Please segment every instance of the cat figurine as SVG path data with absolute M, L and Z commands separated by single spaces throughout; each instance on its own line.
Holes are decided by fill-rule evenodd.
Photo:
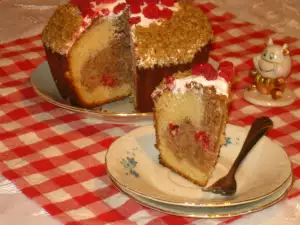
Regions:
M 253 58 L 254 69 L 250 71 L 250 76 L 254 78 L 254 83 L 250 84 L 248 90 L 256 90 L 260 93 L 264 95 L 271 95 L 272 99 L 276 100 L 281 98 L 284 92 L 286 86 L 286 82 L 291 70 L 291 59 L 287 44 L 282 45 L 282 46 L 274 44 L 272 39 L 270 38 L 267 42 L 266 46 L 263 52 Z

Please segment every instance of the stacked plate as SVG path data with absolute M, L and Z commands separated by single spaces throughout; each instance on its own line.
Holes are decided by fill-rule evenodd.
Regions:
M 159 153 L 154 146 L 155 142 L 155 135 L 153 125 L 138 128 L 120 138 L 112 144 L 106 155 L 106 162 L 108 174 L 113 182 L 120 190 L 136 200 L 140 203 L 151 208 L 171 214 L 188 217 L 209 218 L 215 218 L 235 216 L 257 211 L 272 205 L 279 201 L 286 195 L 292 184 L 292 172 L 291 163 L 287 155 L 283 149 L 268 138 L 264 137 L 259 141 L 246 158 L 240 167 L 236 175 L 237 185 L 237 192 L 232 196 L 223 196 L 212 193 L 202 192 L 201 188 L 159 164 L 158 157 Z M 226 143 L 221 150 L 219 159 L 212 177 L 208 184 L 208 186 L 224 175 L 228 171 L 239 152 L 246 137 L 248 129 L 231 125 L 227 125 L 226 135 L 227 133 Z

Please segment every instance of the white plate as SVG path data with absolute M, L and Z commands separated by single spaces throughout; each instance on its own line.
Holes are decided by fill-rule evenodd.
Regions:
M 103 105 L 101 108 L 89 109 L 82 108 L 70 105 L 66 100 L 61 97 L 53 79 L 50 70 L 48 63 L 45 61 L 36 68 L 31 75 L 31 83 L 36 93 L 40 96 L 45 100 L 57 106 L 73 112 L 77 112 L 87 116 L 97 117 L 105 122 L 126 123 L 134 123 L 138 125 L 143 124 L 152 124 L 152 113 L 143 113 L 135 112 L 133 104 L 130 97 L 128 97 L 123 100 L 118 101 L 108 104 Z
M 199 218 L 220 218 L 237 216 L 245 214 L 252 213 L 257 211 L 262 210 L 275 204 L 285 197 L 288 192 L 291 188 L 293 180 L 291 176 L 280 188 L 271 195 L 263 199 L 245 204 L 233 206 L 221 207 L 214 208 L 208 207 L 194 207 L 173 205 L 159 202 L 137 195 L 124 187 L 120 186 L 112 177 L 112 180 L 119 189 L 121 191 L 129 196 L 133 198 L 141 204 L 155 210 L 163 212 L 169 214 L 179 216 Z
M 261 199 L 270 195 L 281 187 L 292 174 L 291 163 L 285 151 L 279 146 L 274 143 L 268 138 L 264 137 L 257 143 L 241 165 L 236 175 L 237 185 L 238 185 L 236 194 L 228 197 L 206 192 L 202 192 L 201 188 L 178 175 L 167 168 L 159 164 L 158 157 L 158 150 L 154 147 L 155 141 L 154 129 L 152 125 L 138 128 L 116 140 L 110 147 L 106 156 L 106 164 L 109 175 L 119 183 L 123 187 L 128 189 L 132 192 L 145 198 L 169 204 L 194 207 L 219 207 L 233 205 L 243 204 Z M 226 129 L 227 139 L 227 145 L 221 148 L 220 156 L 213 175 L 208 184 L 209 185 L 224 175 L 228 171 L 239 152 L 246 136 L 248 129 L 235 126 L 228 124 Z

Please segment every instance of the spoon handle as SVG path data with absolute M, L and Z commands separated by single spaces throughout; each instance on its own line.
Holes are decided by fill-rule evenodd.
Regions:
M 240 164 L 241 163 L 252 148 L 260 139 L 262 137 L 273 127 L 273 123 L 271 119 L 267 117 L 260 117 L 254 121 L 247 136 L 240 152 L 238 156 L 234 162 L 229 172 L 232 175 L 234 175 Z

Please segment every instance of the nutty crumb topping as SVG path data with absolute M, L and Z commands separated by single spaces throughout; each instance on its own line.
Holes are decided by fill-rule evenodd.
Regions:
M 170 20 L 161 20 L 160 24 L 154 23 L 147 27 L 136 26 L 134 32 L 136 48 L 137 64 L 139 67 L 146 68 L 153 68 L 155 64 L 161 67 L 179 64 L 183 64 L 191 62 L 198 51 L 212 39 L 212 29 L 207 17 L 200 9 L 192 5 L 185 2 L 180 4 L 180 9 L 174 13 Z
M 59 5 L 54 13 L 49 20 L 43 31 L 42 36 L 42 40 L 45 46 L 49 48 L 54 52 L 63 54 L 68 48 L 67 43 L 70 43 L 78 32 L 82 24 L 83 20 L 80 10 L 76 7 L 69 3 L 67 4 Z

